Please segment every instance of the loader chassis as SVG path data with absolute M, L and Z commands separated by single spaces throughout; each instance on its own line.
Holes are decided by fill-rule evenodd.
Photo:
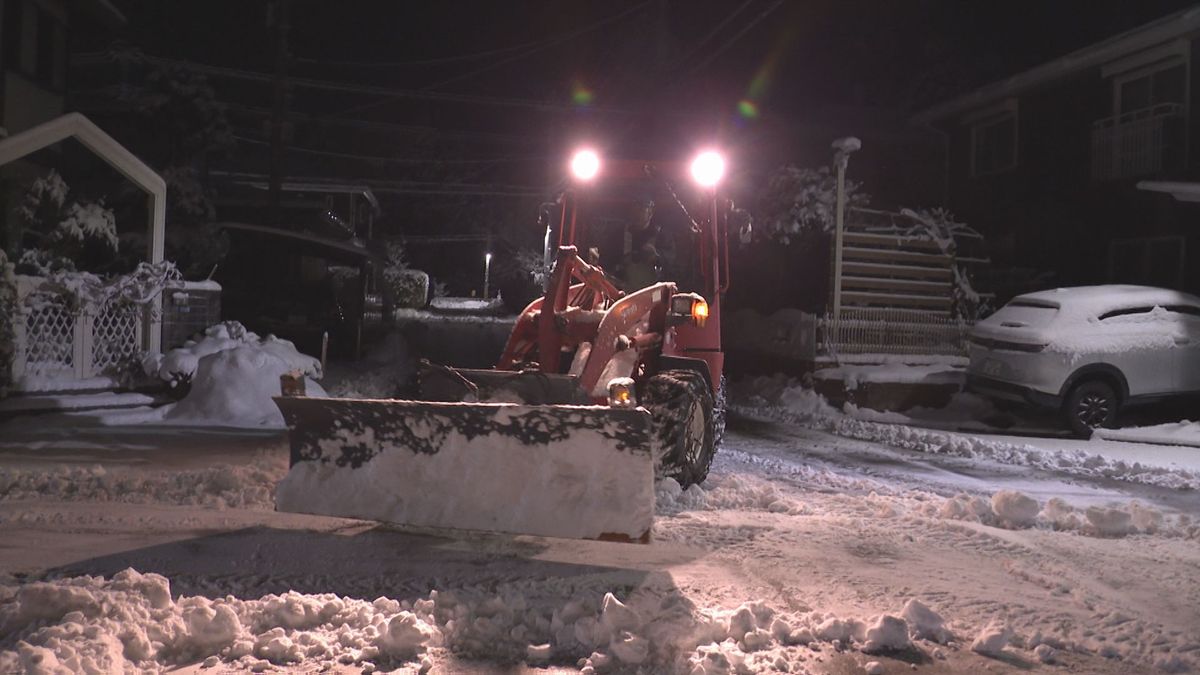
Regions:
M 374 400 L 285 397 L 276 399 L 290 429 L 293 467 L 278 489 L 277 504 L 281 510 L 380 520 L 418 526 L 635 541 L 647 540 L 654 512 L 654 475 L 676 479 L 684 487 L 704 480 L 718 440 L 720 412 L 713 409 L 721 391 L 720 297 L 729 280 L 723 201 L 705 191 L 700 220 L 693 220 L 681 203 L 702 285 L 700 294 L 681 293 L 675 281 L 667 280 L 622 292 L 600 267 L 593 251 L 585 262 L 575 244 L 588 227 L 587 197 L 579 189 L 563 193 L 554 263 L 543 296 L 530 303 L 520 315 L 494 370 L 468 370 L 423 363 L 419 371 L 420 400 Z M 613 176 L 665 182 L 669 167 L 641 162 L 606 166 Z

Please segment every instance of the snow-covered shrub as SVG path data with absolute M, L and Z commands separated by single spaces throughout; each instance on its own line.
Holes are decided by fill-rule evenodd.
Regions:
M 786 245 L 794 236 L 810 231 L 828 232 L 834 228 L 836 223 L 837 188 L 836 173 L 828 166 L 811 169 L 788 165 L 777 168 L 769 177 L 765 188 L 758 198 L 759 206 L 754 218 L 756 225 L 755 234 L 757 238 L 777 241 Z M 845 180 L 846 208 L 867 206 L 870 197 L 861 191 L 859 182 Z
M 115 216 L 103 201 L 67 201 L 70 189 L 57 171 L 51 170 L 46 175 L 33 181 L 26 190 L 20 206 L 16 210 L 28 234 L 39 240 L 36 247 L 26 249 L 19 262 L 19 271 L 43 275 L 55 270 L 72 270 L 79 266 L 85 253 L 91 252 L 111 258 L 119 248 Z
M 903 234 L 907 236 L 918 236 L 936 242 L 946 255 L 957 255 L 958 239 L 964 236 L 980 238 L 979 233 L 968 225 L 957 221 L 953 214 L 945 208 L 938 207 L 929 209 L 902 209 L 900 213 L 913 223 Z M 965 319 L 974 320 L 981 318 L 992 311 L 989 303 L 975 290 L 965 267 L 960 264 L 954 266 L 953 308 L 955 316 Z
M 530 248 L 518 250 L 514 257 L 515 264 L 527 278 L 539 287 L 543 285 L 548 273 L 543 252 Z
M 411 268 L 402 244 L 398 242 L 388 242 L 386 251 L 387 263 L 383 270 L 383 277 L 392 295 L 394 303 L 397 307 L 420 308 L 427 304 L 429 297 L 430 278 L 427 273 Z

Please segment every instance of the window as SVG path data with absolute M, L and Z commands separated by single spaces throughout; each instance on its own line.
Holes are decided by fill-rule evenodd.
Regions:
M 1111 240 L 1109 251 L 1109 282 L 1137 284 L 1169 288 L 1180 288 L 1183 284 L 1186 249 L 1184 237 L 1168 236 L 1162 237 L 1124 239 Z
M 1115 78 L 1113 82 L 1114 90 L 1114 109 L 1116 115 L 1122 116 L 1162 104 L 1186 104 L 1186 68 L 1184 63 L 1177 59 L 1170 59 Z
M 39 9 L 37 13 L 36 56 L 34 75 L 39 82 L 48 84 L 53 80 L 55 65 L 54 23 L 51 17 L 46 11 Z
M 997 106 L 980 111 L 964 120 L 971 125 L 971 172 L 973 176 L 993 174 L 1009 170 L 1017 166 L 1018 120 L 1016 101 L 1011 98 Z
M 22 49 L 22 20 L 23 0 L 5 0 L 2 20 L 3 32 L 3 55 L 5 68 L 19 71 Z
M 1154 306 L 1143 306 L 1139 307 L 1126 308 L 1108 311 L 1100 316 L 1099 320 L 1103 321 L 1111 318 L 1141 314 L 1149 314 L 1154 310 Z

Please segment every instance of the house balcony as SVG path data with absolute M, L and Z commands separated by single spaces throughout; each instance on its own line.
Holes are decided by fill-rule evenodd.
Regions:
M 1099 120 L 1092 124 L 1092 179 L 1102 181 L 1129 178 L 1157 174 L 1164 170 L 1182 167 L 1184 157 L 1186 108 L 1182 104 L 1164 103 Z

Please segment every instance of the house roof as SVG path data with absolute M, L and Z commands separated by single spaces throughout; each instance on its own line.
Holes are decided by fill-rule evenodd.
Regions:
M 112 29 L 123 27 L 127 23 L 127 19 L 121 11 L 108 0 L 84 0 L 78 4 L 85 13 Z
M 921 111 L 912 120 L 920 124 L 928 124 L 971 110 L 1084 70 L 1099 67 L 1113 60 L 1190 34 L 1200 29 L 1200 4 L 1160 18 L 1138 27 L 1085 47 L 1007 78 L 989 84 Z
M 1200 202 L 1200 183 L 1194 182 L 1152 181 L 1141 181 L 1137 183 L 1137 190 L 1165 193 L 1172 195 L 1177 201 L 1188 202 Z

